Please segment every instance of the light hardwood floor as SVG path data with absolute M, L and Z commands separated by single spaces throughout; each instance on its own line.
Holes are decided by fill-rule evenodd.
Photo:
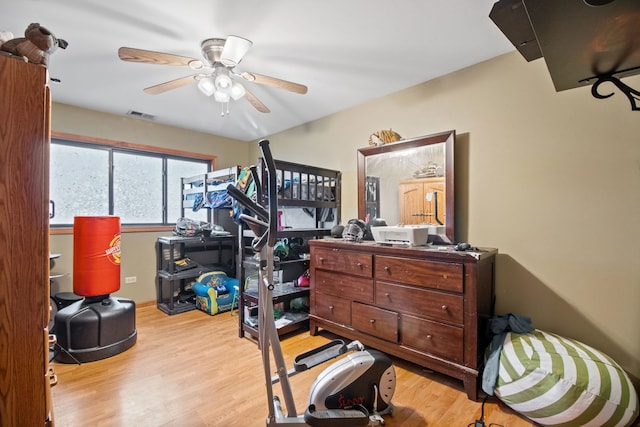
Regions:
M 110 358 L 80 365 L 53 363 L 59 384 L 52 388 L 56 427 L 179 426 L 223 426 L 254 427 L 264 426 L 267 413 L 264 380 L 259 350 L 254 341 L 237 336 L 237 318 L 227 312 L 211 317 L 197 310 L 168 317 L 153 305 L 144 304 L 136 309 L 138 341 L 131 349 Z M 396 407 L 392 417 L 386 416 L 386 425 L 394 427 L 453 426 L 467 426 L 481 416 L 481 403 L 468 400 L 459 381 L 394 358 L 397 380 L 397 389 L 392 401 Z M 513 427 L 536 426 L 491 397 L 485 404 L 484 419 L 487 427 L 491 424 Z M 304 332 L 283 339 L 282 344 L 289 367 L 296 355 L 325 343 L 334 336 L 324 333 L 314 337 Z M 313 370 L 291 377 L 298 412 L 305 410 L 308 389 L 323 367 L 319 366 Z

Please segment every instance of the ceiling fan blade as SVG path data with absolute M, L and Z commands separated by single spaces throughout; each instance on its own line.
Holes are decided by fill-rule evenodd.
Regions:
M 265 85 L 279 88 L 287 90 L 293 92 L 301 94 L 306 94 L 308 90 L 306 86 L 288 81 L 276 78 L 258 74 L 249 72 L 244 72 L 240 74 L 245 80 Z
M 265 113 L 269 113 L 270 111 L 265 105 L 248 90 L 245 87 L 245 96 L 248 101 L 260 112 Z
M 187 66 L 193 69 L 200 69 L 204 67 L 204 65 L 202 61 L 198 59 L 165 53 L 126 47 L 121 47 L 118 51 L 119 58 L 124 61 L 145 63 L 175 66 Z
M 226 40 L 222 51 L 220 55 L 220 62 L 227 67 L 235 67 L 242 60 L 244 56 L 251 47 L 253 43 L 249 40 L 241 37 L 229 35 Z
M 196 82 L 196 77 L 199 75 L 190 75 L 166 82 L 145 88 L 143 91 L 148 94 L 156 95 L 171 90 Z

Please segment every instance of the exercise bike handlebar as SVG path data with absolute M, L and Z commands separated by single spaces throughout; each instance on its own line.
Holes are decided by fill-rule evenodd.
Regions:
M 253 249 L 258 252 L 263 248 L 265 244 L 271 247 L 275 246 L 277 229 L 277 204 L 270 201 L 277 201 L 277 193 L 276 166 L 269 147 L 269 141 L 264 139 L 259 142 L 263 155 L 267 171 L 268 183 L 268 197 L 269 203 L 268 210 L 259 204 L 255 202 L 233 184 L 228 184 L 227 189 L 231 197 L 257 217 L 257 221 L 250 218 L 243 214 L 239 217 L 252 225 L 252 230 L 260 229 L 262 233 L 256 233 L 256 237 L 252 243 Z M 257 200 L 261 200 L 262 196 L 260 186 L 256 184 Z M 254 166 L 251 171 L 254 178 L 254 182 L 258 183 L 257 174 Z
M 233 184 L 228 184 L 227 189 L 232 198 L 236 199 L 236 201 L 245 207 L 253 214 L 257 216 L 260 220 L 264 221 L 268 221 L 270 219 L 268 218 L 269 212 L 265 208 L 256 203 Z
M 263 155 L 268 175 L 268 185 L 269 215 L 267 235 L 267 245 L 271 247 L 275 246 L 277 229 L 277 191 L 276 168 L 269 145 L 269 140 L 264 139 L 259 142 Z

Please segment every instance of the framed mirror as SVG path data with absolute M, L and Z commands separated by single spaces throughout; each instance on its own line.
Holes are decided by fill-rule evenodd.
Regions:
M 387 225 L 427 224 L 440 227 L 450 242 L 455 242 L 454 208 L 454 152 L 455 130 L 408 139 L 382 145 L 358 149 L 357 158 L 358 180 L 358 218 L 371 221 L 376 218 L 384 219 Z

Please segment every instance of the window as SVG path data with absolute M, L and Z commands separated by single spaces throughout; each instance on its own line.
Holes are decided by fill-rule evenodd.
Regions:
M 123 224 L 130 223 L 138 224 L 155 223 L 163 223 L 164 214 L 163 209 L 163 165 L 162 158 L 140 154 L 117 152 L 113 152 L 113 198 L 114 202 L 113 213 L 119 215 Z
M 210 171 L 212 160 L 171 154 L 136 148 L 121 147 L 116 144 L 104 144 L 73 141 L 53 138 L 51 146 L 50 157 L 50 198 L 53 204 L 53 217 L 49 220 L 52 227 L 67 227 L 72 225 L 75 215 L 119 215 L 122 225 L 173 225 L 181 215 L 182 191 L 181 178 L 205 173 Z M 208 210 L 203 210 L 192 214 L 198 214 L 196 219 L 208 221 Z

